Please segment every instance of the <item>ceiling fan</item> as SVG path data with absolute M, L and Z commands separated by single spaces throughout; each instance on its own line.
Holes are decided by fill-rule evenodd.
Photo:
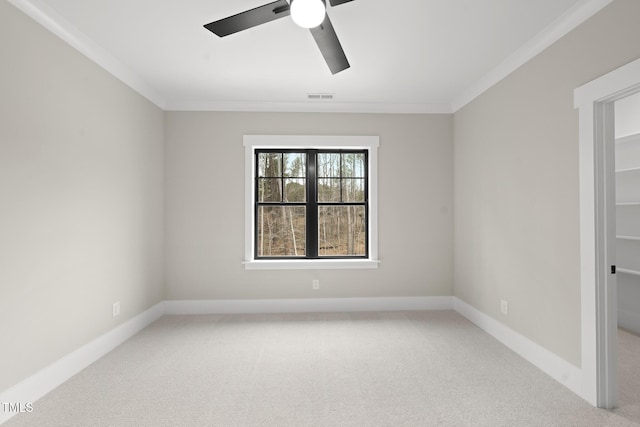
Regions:
M 300 26 L 309 29 L 332 74 L 335 74 L 350 67 L 349 63 L 336 34 L 332 24 L 326 12 L 326 0 L 278 0 L 205 25 L 206 29 L 221 37 L 222 37 L 291 15 L 293 21 Z M 331 7 L 336 6 L 353 0 L 329 0 Z

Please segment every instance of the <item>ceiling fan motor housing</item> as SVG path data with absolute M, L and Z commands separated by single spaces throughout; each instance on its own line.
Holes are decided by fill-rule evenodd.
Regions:
M 296 24 L 304 28 L 314 28 L 320 25 L 324 21 L 326 13 L 326 0 L 290 0 L 291 12 L 291 18 Z

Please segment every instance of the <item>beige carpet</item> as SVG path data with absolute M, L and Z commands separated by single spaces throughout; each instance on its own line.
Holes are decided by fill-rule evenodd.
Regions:
M 626 418 L 634 421 L 640 424 L 640 337 L 623 330 L 619 330 L 618 338 L 619 342 L 619 393 L 620 407 L 614 411 L 616 413 Z
M 626 417 L 623 408 L 618 413 L 595 409 L 453 311 L 372 313 L 259 315 L 170 316 L 164 317 L 100 360 L 34 404 L 34 412 L 16 416 L 2 427 L 43 426 L 209 426 L 308 426 L 319 427 L 348 426 L 491 426 L 638 426 Z

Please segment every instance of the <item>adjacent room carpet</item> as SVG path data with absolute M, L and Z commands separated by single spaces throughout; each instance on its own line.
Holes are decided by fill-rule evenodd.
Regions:
M 640 337 L 624 330 L 619 330 L 618 338 L 619 360 L 619 397 L 620 407 L 615 410 L 616 413 L 640 424 Z
M 632 419 L 633 410 L 606 411 L 594 408 L 453 311 L 177 316 L 165 316 L 34 404 L 34 412 L 17 415 L 2 427 L 43 426 L 130 426 L 134 427 L 185 426 L 361 427 L 366 426 L 414 427 L 425 426 L 612 426 L 638 426 Z M 624 405 L 639 405 L 629 399 Z

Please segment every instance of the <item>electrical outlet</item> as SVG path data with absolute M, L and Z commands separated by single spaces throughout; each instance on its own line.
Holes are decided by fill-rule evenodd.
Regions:
M 508 315 L 508 302 L 504 300 L 501 300 L 501 310 L 502 314 L 507 315 Z
M 312 288 L 315 290 L 319 290 L 319 285 L 320 287 L 319 280 L 313 280 L 312 284 Z
M 112 309 L 112 313 L 113 317 L 119 316 L 120 314 L 120 301 L 113 303 Z

